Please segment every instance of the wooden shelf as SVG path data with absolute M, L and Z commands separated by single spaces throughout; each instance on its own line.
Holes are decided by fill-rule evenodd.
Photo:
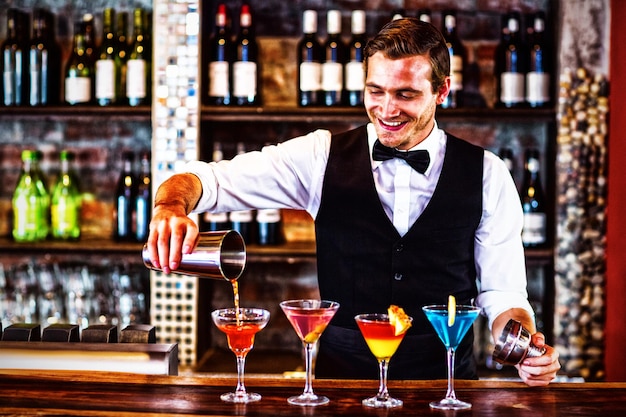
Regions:
M 81 121 L 81 119 L 105 118 L 123 118 L 128 121 L 136 120 L 139 121 L 151 121 L 151 110 L 150 106 L 105 106 L 87 105 L 75 106 L 59 105 L 57 106 L 25 107 L 3 107 L 0 113 L 0 120 L 7 120 L 12 119 L 27 120 L 33 118 L 54 121 Z

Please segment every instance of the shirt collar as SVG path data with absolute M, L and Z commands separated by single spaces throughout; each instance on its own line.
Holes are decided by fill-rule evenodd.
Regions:
M 434 126 L 430 134 L 421 142 L 410 149 L 411 151 L 421 149 L 429 151 L 430 163 L 424 175 L 428 177 L 432 169 L 440 155 L 442 147 L 445 146 L 445 139 L 446 139 L 444 131 L 438 128 L 437 122 L 435 120 Z M 369 152 L 373 171 L 384 161 L 376 161 L 372 159 L 372 152 L 373 146 L 378 137 L 374 126 L 372 123 L 368 123 L 367 128 Z

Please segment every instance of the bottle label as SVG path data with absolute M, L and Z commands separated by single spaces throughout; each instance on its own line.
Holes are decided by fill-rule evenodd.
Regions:
M 528 72 L 526 75 L 526 100 L 530 103 L 539 104 L 548 102 L 550 100 L 549 81 L 549 74 L 542 72 Z
M 322 91 L 341 91 L 343 88 L 343 67 L 341 63 L 335 62 L 327 62 L 322 65 Z
M 346 90 L 351 91 L 364 91 L 364 83 L 365 77 L 363 63 L 358 61 L 351 61 L 346 64 Z
M 528 212 L 530 213 L 524 213 L 524 221 L 522 235 L 522 240 L 524 245 L 528 245 L 530 246 L 542 244 L 546 241 L 546 213 Z
M 4 100 L 4 105 L 8 106 L 15 104 L 13 96 L 14 86 L 13 79 L 14 73 L 10 71 L 5 70 L 3 73 Z
M 254 97 L 257 93 L 257 87 L 256 83 L 257 75 L 257 66 L 255 62 L 241 61 L 233 63 L 233 94 L 237 97 Z
M 251 223 L 253 220 L 253 212 L 249 210 L 245 210 L 247 211 L 234 211 L 229 214 L 229 218 L 231 222 L 244 223 Z
M 280 222 L 281 214 L 279 209 L 263 209 L 257 211 L 256 219 L 258 223 L 276 223 Z
M 206 212 L 204 216 L 204 220 L 208 223 L 224 223 L 228 222 L 228 213 L 224 212 L 225 213 L 210 213 Z
M 146 98 L 146 62 L 142 59 L 131 59 L 127 61 L 126 86 L 126 94 L 128 98 Z
M 222 61 L 214 61 L 209 64 L 209 97 L 228 97 L 230 88 L 229 83 L 229 63 Z
M 319 91 L 321 88 L 321 64 L 314 62 L 302 62 L 299 69 L 300 73 L 300 91 Z
M 109 59 L 104 60 L 98 60 L 96 63 L 96 90 L 95 92 L 96 98 L 111 99 L 115 98 L 116 85 L 115 78 L 115 68 L 114 61 Z
M 501 90 L 500 99 L 502 103 L 523 103 L 525 94 L 524 87 L 524 74 L 520 73 L 504 72 L 501 75 Z
M 88 77 L 67 77 L 65 80 L 65 98 L 66 102 L 73 104 L 80 103 L 85 103 L 90 101 L 91 97 L 91 79 Z
M 454 91 L 458 91 L 463 90 L 463 61 L 461 56 L 457 55 L 451 55 L 451 89 Z

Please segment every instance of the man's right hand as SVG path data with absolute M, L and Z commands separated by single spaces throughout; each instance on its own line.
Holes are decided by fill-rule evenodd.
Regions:
M 150 231 L 147 242 L 148 252 L 152 263 L 157 268 L 168 274 L 178 268 L 183 254 L 191 253 L 196 246 L 199 235 L 198 227 L 194 221 L 188 217 L 189 212 L 194 208 L 202 193 L 201 183 L 194 174 L 179 174 L 171 177 L 160 185 L 156 195 L 152 219 L 149 227 Z

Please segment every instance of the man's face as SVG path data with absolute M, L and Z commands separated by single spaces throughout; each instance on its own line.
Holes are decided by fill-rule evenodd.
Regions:
M 364 104 L 369 118 L 374 125 L 379 139 L 384 145 L 402 150 L 407 150 L 424 140 L 433 129 L 436 106 L 442 103 L 449 91 L 449 77 L 439 92 L 433 93 L 431 82 L 431 65 L 427 56 L 416 56 L 392 60 L 385 57 L 380 51 L 369 58 L 366 80 Z

